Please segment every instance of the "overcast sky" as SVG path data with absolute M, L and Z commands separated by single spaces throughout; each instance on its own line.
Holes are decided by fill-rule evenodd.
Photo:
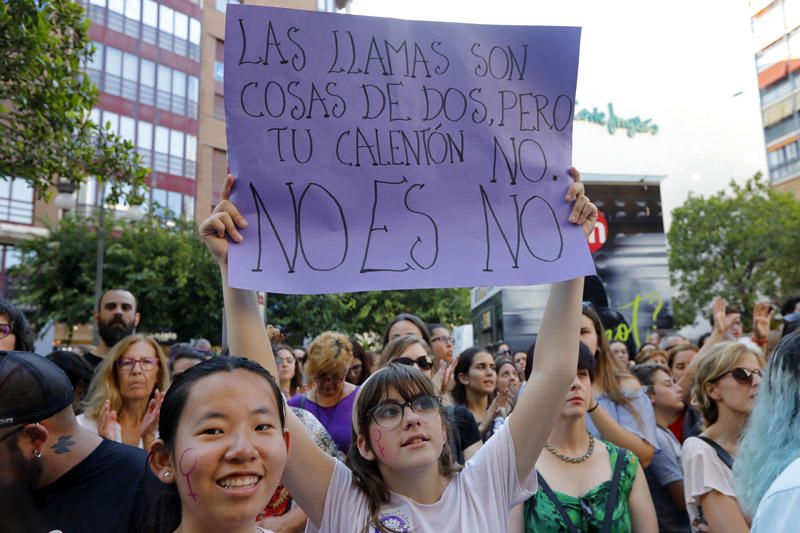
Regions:
M 587 125 L 575 129 L 574 163 L 585 172 L 667 175 L 661 189 L 666 214 L 683 201 L 690 190 L 704 195 L 725 187 L 731 178 L 745 179 L 766 166 L 748 10 L 745 0 L 704 0 L 700 1 L 558 0 L 538 1 L 508 0 L 353 0 L 350 13 L 412 19 L 492 24 L 542 25 L 566 25 L 583 27 L 577 99 L 581 107 L 603 106 L 612 101 L 620 115 L 650 118 L 660 126 L 659 134 L 651 139 L 614 139 L 615 147 L 603 146 L 598 132 Z

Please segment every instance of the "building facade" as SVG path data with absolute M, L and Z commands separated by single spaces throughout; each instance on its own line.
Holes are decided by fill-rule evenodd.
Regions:
M 754 47 L 768 164 L 770 180 L 776 189 L 793 193 L 800 199 L 800 0 L 752 0 L 750 4 Z

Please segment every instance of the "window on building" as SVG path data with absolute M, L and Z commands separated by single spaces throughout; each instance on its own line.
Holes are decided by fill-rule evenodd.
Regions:
M 125 116 L 120 116 L 119 135 L 123 138 L 130 141 L 135 144 L 136 120 L 131 117 Z
M 0 221 L 24 224 L 32 224 L 34 211 L 34 190 L 24 179 L 15 179 L 0 176 Z
M 174 35 L 181 39 L 188 40 L 189 34 L 189 28 L 188 15 L 177 11 L 175 11 L 174 18 Z
M 122 52 L 116 48 L 108 47 L 106 51 L 105 60 L 105 73 L 121 77 L 122 69 Z
M 239 0 L 216 0 L 216 9 L 224 13 L 226 12 L 227 4 L 232 3 L 240 4 L 242 2 Z
M 102 116 L 103 126 L 104 130 L 107 126 L 112 133 L 119 134 L 119 115 L 116 113 L 104 110 Z
M 98 42 L 93 42 L 95 50 L 89 61 L 88 66 L 89 69 L 98 70 L 102 70 L 103 60 L 103 54 L 104 48 L 103 44 Z
M 173 34 L 174 28 L 174 10 L 164 5 L 159 5 L 159 30 L 165 32 L 169 34 Z
M 112 11 L 120 14 L 124 14 L 125 10 L 124 4 L 125 4 L 124 0 L 108 0 L 108 9 Z
M 130 19 L 137 21 L 141 20 L 141 0 L 125 0 L 125 16 Z
M 156 28 L 158 25 L 158 4 L 151 0 L 143 0 L 142 17 L 142 22 L 147 25 Z
M 784 148 L 785 159 L 788 161 L 792 161 L 797 159 L 798 155 L 797 142 L 788 143 Z
M 189 40 L 191 43 L 199 46 L 201 37 L 201 26 L 200 21 L 192 17 L 191 17 L 189 21 Z

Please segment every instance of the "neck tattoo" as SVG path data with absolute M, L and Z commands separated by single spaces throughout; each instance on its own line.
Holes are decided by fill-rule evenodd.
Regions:
M 62 454 L 67 453 L 71 451 L 71 446 L 73 446 L 77 443 L 72 439 L 72 435 L 58 437 L 57 441 L 51 448 L 57 454 Z
M 582 456 L 576 457 L 572 457 L 561 453 L 546 442 L 544 446 L 546 450 L 561 460 L 568 463 L 573 464 L 581 463 L 590 458 L 594 450 L 595 440 L 592 434 L 587 432 L 589 439 L 589 443 L 587 451 Z

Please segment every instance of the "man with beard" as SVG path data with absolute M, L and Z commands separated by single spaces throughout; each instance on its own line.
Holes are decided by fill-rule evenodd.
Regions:
M 72 407 L 73 392 L 66 373 L 45 358 L 29 352 L 0 351 L 0 513 L 3 531 L 48 531 L 59 530 L 65 533 L 94 531 L 123 532 L 140 530 L 139 521 L 148 515 L 144 510 L 146 492 L 158 491 L 159 482 L 146 466 L 146 453 L 142 450 L 104 439 L 77 424 Z
M 137 309 L 137 301 L 132 293 L 123 289 L 113 289 L 105 292 L 98 303 L 98 309 L 93 313 L 97 324 L 100 341 L 95 354 L 85 354 L 85 359 L 96 369 L 110 349 L 121 339 L 134 333 L 141 317 Z

